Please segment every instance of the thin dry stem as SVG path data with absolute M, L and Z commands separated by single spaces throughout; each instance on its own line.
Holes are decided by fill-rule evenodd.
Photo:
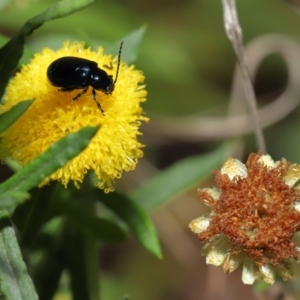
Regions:
M 237 56 L 243 79 L 244 90 L 250 111 L 254 127 L 257 144 L 258 147 L 261 151 L 266 152 L 266 147 L 262 129 L 260 125 L 258 114 L 257 103 L 255 94 L 249 70 L 244 49 L 243 45 L 242 36 L 242 30 L 239 24 L 236 8 L 235 0 L 222 0 L 224 16 L 224 25 L 226 33 L 232 45 Z

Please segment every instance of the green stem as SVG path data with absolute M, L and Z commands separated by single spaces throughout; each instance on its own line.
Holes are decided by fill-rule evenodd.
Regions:
M 88 288 L 90 292 L 90 299 L 93 300 L 100 300 L 100 294 L 99 273 L 100 275 L 99 268 L 99 249 L 97 241 L 94 238 L 86 236 L 85 239 L 85 261 L 87 276 L 87 280 Z
M 67 223 L 67 233 L 66 237 L 68 252 L 67 263 L 71 278 L 71 285 L 73 297 L 73 300 L 100 300 L 99 279 L 99 269 L 98 248 L 97 241 L 92 237 L 74 228 L 73 224 Z

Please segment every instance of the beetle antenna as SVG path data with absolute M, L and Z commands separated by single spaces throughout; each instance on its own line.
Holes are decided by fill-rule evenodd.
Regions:
M 117 82 L 119 71 L 121 59 L 121 54 L 124 41 L 121 41 L 119 49 L 118 57 L 118 61 L 116 75 L 114 82 L 114 84 Z

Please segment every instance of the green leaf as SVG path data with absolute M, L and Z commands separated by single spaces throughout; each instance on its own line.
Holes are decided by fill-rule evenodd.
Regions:
M 16 206 L 20 203 L 22 203 L 26 200 L 30 198 L 30 195 L 27 193 L 23 191 L 15 191 L 11 190 L 0 194 L 0 210 L 13 208 L 14 207 Z
M 0 133 L 4 132 L 4 131 L 12 125 L 22 114 L 26 111 L 33 101 L 34 100 L 25 100 L 12 107 L 10 110 L 0 115 Z
M 22 57 L 25 40 L 26 37 L 30 35 L 33 31 L 41 26 L 46 22 L 69 15 L 74 12 L 83 8 L 93 3 L 94 0 L 65 0 L 59 2 L 52 6 L 42 13 L 29 20 L 23 25 L 21 29 L 16 36 L 15 36 L 0 49 L 0 72 L 1 76 L 0 87 L 0 100 L 4 93 L 5 88 L 13 72 L 16 68 L 21 57 Z
M 6 300 L 31 300 L 38 299 L 32 282 L 27 272 L 26 266 L 23 261 L 21 253 L 16 238 L 15 233 L 10 222 L 7 211 L 0 211 L 0 289 Z
M 147 26 L 143 25 L 137 29 L 132 31 L 120 39 L 112 43 L 104 40 L 94 40 L 87 36 L 88 35 L 83 35 L 83 39 L 86 47 L 91 46 L 96 52 L 100 44 L 103 48 L 105 53 L 109 53 L 113 55 L 118 55 L 120 47 L 121 41 L 124 41 L 121 54 L 121 59 L 130 65 L 138 60 L 140 49 L 143 41 Z
M 142 26 L 136 30 L 133 31 L 127 35 L 123 37 L 124 43 L 122 51 L 122 60 L 126 62 L 127 64 L 131 64 L 137 61 L 139 54 L 141 46 L 146 30 L 146 26 Z M 115 48 L 119 47 L 121 40 L 115 43 Z
M 136 237 L 145 248 L 159 258 L 162 258 L 162 255 L 156 231 L 154 226 L 151 220 L 145 212 L 134 202 L 127 197 L 123 195 L 116 193 L 112 193 L 106 194 L 102 193 L 98 199 L 100 201 L 108 208 L 114 212 L 118 216 L 127 224 Z
M 113 242 L 117 242 L 125 239 L 126 235 L 124 231 L 118 226 L 114 223 L 106 219 L 97 217 L 83 205 L 75 201 L 73 198 L 72 201 L 68 200 L 56 200 L 57 209 L 61 211 L 64 215 L 68 217 L 73 224 L 84 233 L 89 236 L 93 236 L 100 241 L 109 243 Z
M 34 51 L 32 50 L 28 47 L 24 45 L 23 54 L 23 55 L 18 64 L 17 68 L 20 68 L 23 64 L 27 64 L 29 61 L 34 55 Z M 10 40 L 8 37 L 1 34 L 0 35 L 0 45 L 4 45 L 6 43 Z M 0 60 L 1 62 L 1 58 Z
M 212 170 L 219 167 L 229 155 L 234 147 L 234 143 L 224 143 L 221 147 L 207 154 L 189 157 L 174 164 L 161 172 L 130 194 L 130 198 L 137 202 L 142 207 L 147 211 L 152 211 L 156 209 L 160 206 L 166 204 L 177 196 L 188 190 L 192 187 L 198 185 L 203 180 L 212 174 Z
M 99 127 L 87 127 L 77 131 L 79 132 L 69 134 L 49 147 L 46 152 L 45 152 L 31 162 L 22 169 L 0 185 L 0 193 L 6 192 L 12 189 L 15 191 L 27 191 L 36 186 L 48 176 L 49 176 L 59 168 L 64 166 L 68 161 L 80 153 L 88 144 L 97 131 Z

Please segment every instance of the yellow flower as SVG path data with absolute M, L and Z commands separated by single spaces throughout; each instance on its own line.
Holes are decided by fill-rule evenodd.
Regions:
M 1 135 L 1 156 L 10 158 L 17 161 L 22 165 L 26 165 L 33 159 L 43 152 L 53 143 L 69 133 L 74 132 L 85 126 L 100 126 L 99 130 L 87 148 L 80 154 L 43 181 L 42 186 L 53 180 L 60 180 L 66 187 L 69 180 L 73 180 L 78 188 L 88 170 L 93 170 L 98 178 L 96 185 L 108 192 L 113 190 L 113 179 L 121 177 L 122 171 L 134 170 L 138 159 L 143 155 L 141 143 L 137 141 L 137 136 L 141 134 L 138 129 L 142 121 L 148 121 L 139 105 L 146 100 L 147 93 L 143 84 L 144 77 L 141 72 L 121 62 L 118 79 L 112 94 L 106 94 L 97 90 L 97 100 L 105 112 L 105 116 L 101 113 L 92 97 L 91 88 L 75 101 L 70 101 L 82 90 L 75 90 L 71 92 L 61 92 L 58 87 L 52 86 L 47 77 L 47 68 L 55 60 L 64 56 L 74 56 L 79 57 L 97 62 L 99 67 L 115 78 L 117 67 L 117 58 L 103 54 L 103 49 L 99 47 L 97 53 L 85 48 L 83 43 L 72 43 L 66 42 L 61 49 L 54 51 L 47 48 L 36 54 L 29 64 L 24 66 L 7 87 L 4 104 L 0 106 L 1 114 L 23 100 L 35 99 L 34 103 L 18 121 Z
M 288 163 L 285 159 L 274 162 L 269 155 L 250 154 L 246 165 L 235 159 L 229 158 L 222 167 L 220 171 L 215 171 L 215 178 L 218 188 L 209 189 L 205 188 L 199 190 L 198 197 L 207 205 L 211 207 L 212 211 L 209 215 L 203 216 L 192 221 L 189 226 L 192 231 L 197 234 L 200 240 L 207 243 L 203 249 L 203 253 L 206 257 L 206 263 L 222 267 L 226 273 L 232 273 L 237 267 L 242 266 L 242 279 L 245 284 L 252 284 L 256 280 L 263 280 L 271 284 L 275 282 L 275 274 L 279 275 L 285 280 L 292 278 L 292 262 L 299 262 L 300 239 L 300 187 L 296 183 L 300 178 L 300 165 Z

